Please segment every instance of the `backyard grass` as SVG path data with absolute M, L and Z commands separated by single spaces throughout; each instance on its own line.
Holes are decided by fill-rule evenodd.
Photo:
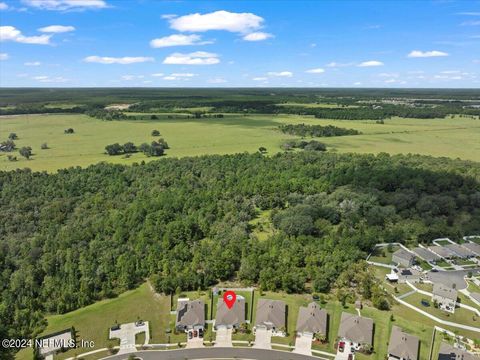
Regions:
M 274 234 L 275 230 L 270 220 L 271 210 L 265 210 L 260 212 L 258 216 L 249 222 L 249 224 L 252 228 L 252 233 L 258 240 L 262 241 L 266 239 Z
M 399 246 L 392 246 L 390 252 L 388 248 L 389 247 L 376 247 L 371 255 L 368 260 L 374 262 L 385 264 L 392 264 L 392 257 L 393 253 L 399 249 Z
M 467 280 L 468 287 L 466 288 L 471 292 L 473 292 L 480 293 L 480 286 L 476 285 L 473 281 L 469 280 Z
M 467 309 L 461 308 L 456 308 L 454 315 L 436 308 L 433 305 L 433 303 L 429 297 L 425 295 L 417 293 L 415 293 L 401 299 L 443 320 L 462 324 L 480 328 L 480 319 L 474 312 Z M 422 298 L 426 300 L 431 304 L 427 307 L 421 305 Z
M 73 166 L 85 166 L 103 161 L 126 164 L 137 162 L 155 160 L 140 153 L 133 154 L 129 159 L 121 156 L 109 156 L 103 153 L 105 146 L 117 142 L 121 144 L 131 141 L 138 145 L 156 139 L 150 136 L 152 129 L 158 129 L 171 148 L 165 157 L 177 157 L 213 154 L 228 154 L 242 152 L 256 152 L 260 146 L 266 147 L 268 156 L 281 151 L 280 145 L 288 139 L 296 138 L 278 131 L 278 125 L 303 123 L 308 124 L 331 125 L 359 130 L 362 135 L 321 138 L 330 151 L 366 153 L 388 152 L 392 154 L 403 153 L 415 153 L 480 161 L 480 144 L 477 140 L 480 135 L 480 124 L 478 120 L 465 118 L 443 119 L 406 119 L 396 118 L 385 120 L 385 124 L 377 124 L 373 121 L 334 120 L 316 119 L 310 116 L 288 115 L 241 115 L 229 114 L 222 118 L 209 118 L 195 119 L 191 118 L 169 119 L 164 113 L 159 120 L 140 120 L 104 121 L 81 115 L 57 114 L 53 115 L 28 115 L 0 117 L 0 134 L 15 132 L 20 138 L 15 141 L 18 148 L 31 145 L 33 152 L 31 160 L 24 159 L 17 152 L 13 153 L 19 161 L 7 161 L 7 153 L 0 154 L 0 170 L 9 170 L 28 167 L 32 169 L 53 172 L 58 169 Z M 76 130 L 74 134 L 65 135 L 63 130 L 70 127 Z M 47 143 L 50 149 L 44 150 L 40 149 L 42 143 Z

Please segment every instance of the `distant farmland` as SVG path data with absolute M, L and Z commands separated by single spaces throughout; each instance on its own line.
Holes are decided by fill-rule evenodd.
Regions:
M 282 151 L 280 145 L 287 140 L 297 137 L 284 134 L 278 130 L 278 125 L 299 123 L 325 125 L 331 124 L 339 127 L 355 129 L 361 131 L 362 135 L 324 138 L 317 139 L 327 145 L 329 151 L 368 153 L 412 153 L 480 161 L 480 121 L 471 118 L 437 119 L 426 120 L 397 118 L 390 120 L 385 120 L 385 124 L 378 124 L 373 121 L 319 120 L 310 116 L 290 115 L 242 115 L 228 114 L 223 118 L 181 119 L 168 118 L 166 114 L 158 114 L 159 120 L 141 120 L 104 121 L 81 115 L 25 115 L 0 118 L 2 142 L 12 131 L 18 135 L 17 148 L 31 145 L 33 154 L 31 161 L 24 159 L 15 151 L 18 161 L 12 162 L 7 160 L 7 153 L 0 153 L 0 170 L 9 170 L 27 167 L 37 171 L 45 170 L 50 172 L 72 166 L 85 166 L 102 161 L 126 164 L 137 162 L 155 160 L 140 153 L 133 154 L 129 159 L 120 156 L 109 156 L 104 153 L 105 145 L 117 142 L 121 144 L 130 141 L 138 145 L 156 139 L 150 136 L 153 129 L 158 129 L 171 148 L 167 153 L 166 157 L 179 157 L 212 154 L 226 154 L 242 152 L 256 152 L 260 146 L 266 147 L 269 155 Z M 76 133 L 68 135 L 64 134 L 65 128 L 73 128 Z M 48 143 L 49 150 L 41 150 L 41 143 Z

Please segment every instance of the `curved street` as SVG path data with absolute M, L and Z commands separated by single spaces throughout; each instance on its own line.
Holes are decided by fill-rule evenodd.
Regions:
M 241 359 L 264 360 L 306 360 L 319 359 L 318 357 L 302 355 L 284 351 L 234 347 L 232 348 L 224 348 L 206 347 L 208 348 L 190 349 L 166 350 L 154 350 L 140 351 L 127 354 L 110 356 L 104 359 L 115 360 L 125 360 L 132 355 L 143 360 L 169 360 L 202 359 Z

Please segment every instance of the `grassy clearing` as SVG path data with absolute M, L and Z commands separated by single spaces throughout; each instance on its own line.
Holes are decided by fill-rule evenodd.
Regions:
M 134 322 L 139 318 L 150 322 L 151 343 L 166 343 L 165 329 L 168 325 L 169 307 L 169 297 L 155 295 L 146 283 L 134 290 L 128 291 L 113 299 L 104 300 L 66 314 L 47 316 L 48 325 L 42 335 L 48 334 L 74 326 L 77 332 L 77 340 L 81 339 L 94 341 L 95 349 L 77 349 L 68 351 L 59 355 L 57 359 L 63 359 L 96 349 L 105 348 L 110 344 L 119 345 L 119 340 L 108 340 L 108 330 L 115 322 L 122 323 Z M 18 359 L 30 359 L 28 352 L 18 354 Z
M 322 138 L 322 142 L 326 143 L 330 151 L 366 153 L 417 153 L 435 156 L 442 156 L 480 161 L 480 144 L 477 140 L 480 136 L 480 121 L 466 118 L 419 120 L 395 118 L 386 121 L 382 126 L 374 121 L 353 121 L 316 119 L 310 116 L 284 115 L 240 115 L 230 114 L 222 118 L 196 119 L 169 119 L 163 114 L 159 120 L 103 121 L 82 115 L 29 115 L 0 117 L 0 134 L 18 133 L 17 147 L 31 146 L 34 154 L 32 160 L 23 159 L 16 153 L 18 162 L 7 161 L 7 154 L 0 154 L 0 170 L 9 170 L 27 167 L 36 170 L 54 171 L 58 169 L 73 166 L 84 166 L 102 161 L 126 164 L 135 162 L 155 160 L 136 153 L 128 159 L 118 156 L 112 157 L 103 153 L 106 145 L 117 142 L 122 144 L 129 141 L 139 144 L 153 140 L 150 134 L 153 129 L 158 129 L 172 148 L 167 152 L 167 157 L 179 157 L 212 154 L 228 154 L 242 152 L 256 152 L 260 146 L 266 147 L 270 155 L 280 151 L 280 145 L 288 139 L 295 138 L 277 130 L 279 125 L 304 123 L 308 124 L 331 125 L 359 130 L 363 135 Z M 65 135 L 63 130 L 70 127 L 75 128 L 75 134 Z M 40 149 L 41 144 L 46 142 L 51 149 L 45 150 Z
M 393 253 L 399 249 L 399 246 L 392 246 L 391 251 L 389 251 L 388 247 L 379 247 L 375 248 L 374 253 L 373 252 L 371 257 L 370 255 L 369 261 L 385 264 L 392 264 L 392 257 Z
M 261 211 L 257 217 L 248 223 L 252 226 L 252 233 L 257 239 L 261 241 L 265 240 L 274 234 L 275 230 L 270 220 L 271 210 L 264 210 L 266 211 Z
M 463 308 L 456 308 L 454 314 L 449 313 L 441 310 L 434 307 L 429 297 L 422 294 L 416 293 L 402 299 L 405 301 L 443 320 L 462 324 L 476 327 L 480 327 L 480 319 L 476 316 L 474 312 Z M 421 303 L 422 300 L 426 300 L 430 303 L 429 307 L 422 306 Z

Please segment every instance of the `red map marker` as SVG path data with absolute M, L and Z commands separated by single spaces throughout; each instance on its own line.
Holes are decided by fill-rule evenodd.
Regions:
M 232 308 L 236 300 L 236 295 L 234 291 L 228 290 L 230 291 L 226 291 L 223 296 L 223 299 L 227 307 L 230 309 Z

